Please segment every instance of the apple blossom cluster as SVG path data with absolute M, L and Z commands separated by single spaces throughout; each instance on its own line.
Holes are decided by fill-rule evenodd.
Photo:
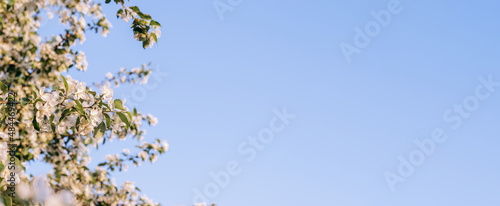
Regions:
M 157 42 L 157 38 L 160 38 L 161 32 L 159 28 L 161 26 L 159 22 L 153 20 L 149 14 L 145 14 L 140 11 L 139 7 L 135 6 L 127 7 L 124 4 L 123 0 L 113 0 L 117 4 L 121 4 L 123 8 L 117 11 L 117 17 L 122 19 L 127 22 L 133 19 L 132 27 L 134 34 L 134 38 L 139 41 L 143 42 L 143 46 L 144 48 L 153 46 L 154 42 Z M 110 3 L 112 0 L 106 0 L 106 3 Z M 150 30 L 154 30 L 151 33 Z
M 141 68 L 137 67 L 133 68 L 129 71 L 125 68 L 120 68 L 119 72 L 114 75 L 111 73 L 109 71 L 106 75 L 106 79 L 98 83 L 95 83 L 94 86 L 99 87 L 103 86 L 108 82 L 112 82 L 114 87 L 118 87 L 122 84 L 128 83 L 129 84 L 134 84 L 138 83 L 141 84 L 145 84 L 147 83 L 149 78 L 152 71 L 147 68 L 151 65 L 149 64 L 143 64 Z
M 15 142 L 18 146 L 16 152 L 16 195 L 12 196 L 7 195 L 7 179 L 11 171 L 6 169 L 7 159 L 7 146 L 4 132 L 0 131 L 0 205 L 159 205 L 140 193 L 140 191 L 131 181 L 119 186 L 111 179 L 111 172 L 126 170 L 129 165 L 139 166 L 144 161 L 155 162 L 159 156 L 167 151 L 169 146 L 166 141 L 158 139 L 151 142 L 144 141 L 146 131 L 140 127 L 145 123 L 153 126 L 157 124 L 158 119 L 150 114 L 143 114 L 135 108 L 128 109 L 125 105 L 125 99 L 121 100 L 113 97 L 114 90 L 110 86 L 127 83 L 145 83 L 151 72 L 144 64 L 142 68 L 135 68 L 130 71 L 123 69 L 115 75 L 108 74 L 97 92 L 84 82 L 79 81 L 64 73 L 71 69 L 86 71 L 88 67 L 84 51 L 76 51 L 73 47 L 78 43 L 85 43 L 85 32 L 97 32 L 106 36 L 112 26 L 101 11 L 102 4 L 88 0 L 0 0 L 0 129 L 4 129 L 8 114 L 5 102 L 9 91 L 15 92 L 21 101 L 15 108 Z M 134 6 L 126 7 L 124 0 L 113 0 L 122 7 L 118 12 L 124 20 L 133 19 L 132 28 L 136 39 L 143 42 L 143 47 L 151 46 L 160 35 L 160 24 Z M 90 149 L 99 147 L 115 139 L 121 140 L 132 139 L 137 140 L 136 151 L 125 150 L 122 154 L 106 156 L 106 160 L 93 169 L 89 165 L 91 161 Z M 62 33 L 54 34 L 43 40 L 38 33 L 43 14 L 56 19 L 64 28 Z M 27 162 L 42 161 L 52 166 L 52 171 L 43 177 L 33 177 L 26 168 Z

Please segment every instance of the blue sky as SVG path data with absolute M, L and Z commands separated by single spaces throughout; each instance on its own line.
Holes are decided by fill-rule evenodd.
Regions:
M 151 61 L 153 69 L 168 73 L 146 91 L 144 101 L 138 101 L 138 110 L 156 115 L 160 124 L 148 129 L 147 137 L 167 139 L 172 148 L 154 164 L 149 164 L 115 175 L 117 182 L 134 181 L 148 196 L 164 205 L 191 205 L 196 189 L 204 193 L 204 188 L 214 185 L 210 173 L 224 171 L 229 162 L 238 162 L 241 173 L 230 177 L 229 184 L 207 199 L 219 206 L 332 205 L 355 206 L 413 206 L 472 205 L 495 206 L 500 204 L 498 194 L 500 190 L 499 135 L 500 91 L 490 91 L 483 85 L 481 92 L 491 94 L 479 102 L 456 130 L 452 128 L 455 122 L 445 120 L 442 115 L 456 105 L 473 102 L 481 78 L 500 81 L 499 63 L 500 23 L 498 16 L 500 1 L 444 1 L 400 0 L 399 5 L 400 13 L 391 15 L 391 21 L 370 39 L 370 43 L 348 63 L 339 45 L 343 42 L 354 46 L 355 26 L 362 29 L 376 19 L 369 12 L 389 9 L 387 5 L 398 3 L 389 0 L 317 1 L 285 1 L 245 0 L 224 15 L 222 22 L 211 1 L 136 1 L 128 2 L 128 6 L 137 5 L 164 26 L 158 46 L 145 50 L 132 37 L 130 25 L 114 18 L 118 5 L 103 5 L 114 26 L 107 38 L 91 34 L 80 48 L 87 54 L 88 72 L 69 72 L 73 77 L 90 82 L 102 80 L 107 72 L 117 72 L 120 67 L 132 68 Z M 429 139 L 436 128 L 441 128 L 449 138 L 443 143 L 435 143 L 435 149 L 416 170 L 392 191 L 384 176 L 386 170 L 398 174 L 399 155 L 407 159 L 413 151 L 420 151 L 414 142 Z M 274 139 L 249 162 L 247 153 L 238 152 L 239 145 L 270 127 L 270 122 L 284 107 L 296 117 L 279 132 L 274 132 Z M 107 145 L 93 155 L 93 161 L 98 162 L 108 153 L 117 153 L 134 142 L 115 142 Z M 131 95 L 134 87 L 116 88 L 115 97 L 122 98 Z M 50 23 L 41 29 L 50 33 L 54 28 Z

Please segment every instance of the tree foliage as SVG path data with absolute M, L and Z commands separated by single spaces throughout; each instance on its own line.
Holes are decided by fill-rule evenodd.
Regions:
M 126 107 L 124 100 L 113 98 L 113 87 L 125 83 L 145 83 L 152 72 L 145 66 L 130 70 L 123 69 L 116 75 L 108 74 L 104 81 L 99 83 L 100 91 L 94 91 L 84 82 L 79 81 L 66 74 L 71 69 L 85 71 L 88 65 L 83 51 L 74 50 L 76 43 L 84 43 L 87 32 L 96 32 L 106 36 L 112 26 L 100 9 L 104 6 L 113 6 L 118 10 L 116 16 L 126 22 L 130 20 L 135 39 L 141 42 L 144 48 L 153 46 L 160 36 L 160 24 L 136 6 L 125 6 L 131 2 L 105 0 L 101 3 L 84 0 L 0 0 L 0 99 L 1 121 L 0 168 L 0 180 L 1 202 L 6 205 L 158 205 L 145 196 L 140 194 L 140 190 L 129 181 L 118 187 L 111 179 L 110 172 L 126 170 L 132 164 L 137 166 L 146 161 L 154 162 L 158 156 L 168 150 L 168 143 L 158 139 L 148 143 L 143 140 L 145 132 L 141 127 L 142 122 L 153 126 L 158 122 L 155 117 Z M 89 149 L 96 148 L 114 139 L 124 140 L 128 138 L 137 139 L 137 145 L 133 152 L 124 148 L 123 153 L 106 156 L 106 160 L 93 169 L 89 167 L 91 161 Z M 51 18 L 56 18 L 64 28 L 63 32 L 42 40 L 38 32 L 42 19 L 45 15 Z M 33 177 L 25 168 L 26 164 L 35 161 L 42 161 L 52 165 L 52 171 L 45 177 Z M 15 194 L 11 191 L 14 182 Z

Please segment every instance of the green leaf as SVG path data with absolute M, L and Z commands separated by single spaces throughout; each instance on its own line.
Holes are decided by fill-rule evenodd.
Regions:
M 122 14 L 123 13 L 123 9 L 119 9 L 117 12 L 117 16 L 116 14 L 117 18 L 119 18 L 119 14 Z
M 149 39 L 147 39 L 143 41 L 143 48 L 146 49 L 150 42 Z
M 54 118 L 55 118 L 54 114 L 52 114 L 49 119 L 49 123 L 51 127 L 53 133 L 55 133 L 55 129 L 56 129 L 54 122 Z
M 32 121 L 34 129 L 38 131 L 40 131 L 40 127 L 38 122 L 36 121 L 36 117 L 34 117 Z
M 104 115 L 106 119 L 106 123 L 107 127 L 110 127 L 111 126 L 111 122 L 110 117 L 108 114 L 104 113 L 102 114 Z
M 101 102 L 99 104 L 100 107 L 107 107 L 105 108 L 110 109 L 108 105 L 108 104 Z
M 115 108 L 122 110 L 124 110 L 122 101 L 119 99 L 115 99 L 114 102 Z
M 104 124 L 104 122 L 101 122 L 94 130 L 94 138 L 99 138 L 103 137 L 104 134 L 106 130 L 106 128 Z
M 154 26 L 160 26 L 161 27 L 160 23 L 154 20 L 151 20 L 149 24 L 149 25 Z
M 151 35 L 157 44 L 157 37 L 155 33 L 151 33 Z
M 60 118 L 59 121 L 60 122 L 67 116 L 71 114 L 72 110 L 73 109 L 65 109 L 62 113 Z
M 149 14 L 145 14 L 141 12 L 138 12 L 139 17 L 140 17 L 145 20 L 152 20 L 151 16 Z
M 50 122 L 50 125 L 53 133 L 57 132 L 56 131 L 56 127 L 54 123 L 55 122 Z
M 80 120 L 80 116 L 78 116 L 75 124 L 75 128 L 78 132 L 79 128 Z
M 8 90 L 8 88 L 6 84 L 0 81 L 0 90 L 4 93 L 6 93 Z
M 83 107 L 79 101 L 77 100 L 78 101 L 74 101 L 76 102 L 76 106 L 74 106 L 76 110 L 83 114 L 84 114 Z
M 68 84 L 64 76 L 62 74 L 61 76 L 63 80 L 66 91 L 65 89 L 66 93 L 68 90 Z
M 132 7 L 128 7 L 136 13 L 141 13 L 139 8 L 136 6 L 130 6 Z
M 4 170 L 5 166 L 1 161 L 0 163 L 0 172 L 2 172 Z
M 54 114 L 52 114 L 49 119 L 49 123 L 50 121 L 52 123 L 55 117 Z
M 30 101 L 30 99 L 25 97 L 24 96 L 21 100 L 21 105 L 23 106 L 27 105 Z
M 131 122 L 133 120 L 132 115 L 132 113 L 128 111 L 125 112 L 128 114 L 128 115 L 130 119 Z
M 120 118 L 122 121 L 123 122 L 126 124 L 127 128 L 131 127 L 129 126 L 129 122 L 126 116 L 122 113 L 118 113 L 120 112 L 117 113 Z
M 105 3 L 107 4 L 111 2 L 111 0 L 106 0 Z

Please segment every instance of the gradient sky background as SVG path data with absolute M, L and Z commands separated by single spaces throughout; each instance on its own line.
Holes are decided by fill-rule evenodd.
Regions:
M 86 52 L 89 68 L 87 72 L 69 72 L 74 78 L 90 82 L 101 81 L 107 72 L 115 73 L 122 67 L 132 68 L 151 61 L 152 66 L 170 74 L 155 89 L 150 90 L 138 110 L 158 116 L 159 124 L 148 129 L 147 137 L 167 139 L 171 147 L 155 164 L 146 163 L 139 168 L 131 167 L 128 172 L 114 175 L 119 185 L 125 180 L 132 180 L 151 198 L 167 206 L 191 205 L 194 187 L 202 190 L 206 183 L 212 182 L 208 172 L 223 170 L 229 160 L 241 162 L 243 173 L 232 178 L 230 184 L 211 200 L 219 206 L 333 205 L 352 206 L 423 206 L 463 205 L 500 206 L 499 117 L 500 90 L 481 103 L 479 109 L 455 131 L 442 117 L 444 112 L 474 93 L 479 77 L 491 75 L 500 82 L 500 34 L 499 1 L 419 1 L 401 0 L 402 12 L 393 16 L 391 23 L 359 54 L 355 54 L 351 63 L 347 63 L 339 47 L 342 41 L 353 45 L 354 27 L 362 27 L 373 18 L 369 11 L 385 9 L 389 0 L 315 1 L 281 1 L 247 0 L 226 14 L 224 22 L 219 19 L 211 1 L 174 0 L 162 1 L 144 1 L 132 0 L 127 6 L 137 5 L 164 26 L 158 46 L 145 50 L 133 39 L 130 24 L 114 18 L 118 5 L 102 5 L 114 27 L 106 38 L 93 34 L 88 35 L 85 44 L 77 47 Z M 429 138 L 432 129 L 442 127 L 450 137 L 402 184 L 398 184 L 394 193 L 390 190 L 383 175 L 385 171 L 397 172 L 399 154 L 407 157 L 415 148 L 414 140 Z M 238 145 L 249 136 L 254 136 L 270 122 L 275 108 L 280 110 L 285 107 L 298 117 L 249 163 L 237 151 Z M 94 164 L 104 159 L 105 154 L 119 152 L 135 142 L 113 142 L 92 155 Z M 120 87 L 115 90 L 115 98 L 129 97 L 133 87 Z M 57 24 L 49 22 L 42 27 L 42 34 L 54 33 Z M 33 165 L 36 173 L 46 171 L 42 165 Z

